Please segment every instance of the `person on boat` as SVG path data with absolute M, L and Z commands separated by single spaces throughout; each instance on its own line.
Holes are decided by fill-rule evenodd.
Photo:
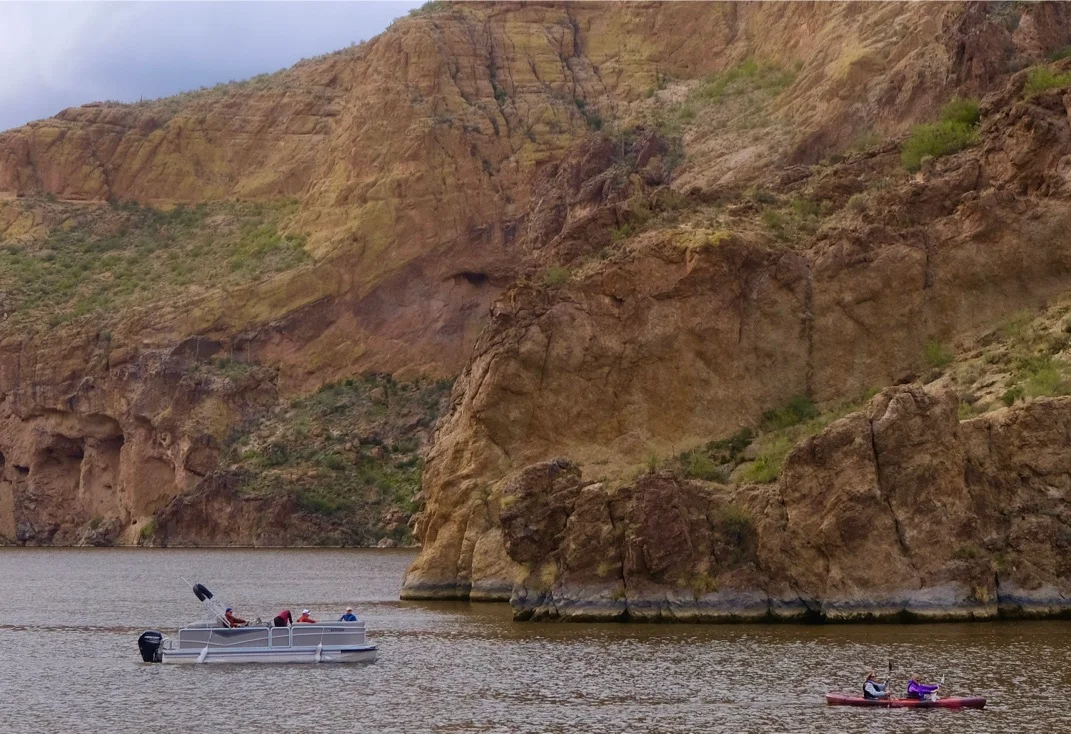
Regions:
M 225 611 L 224 619 L 228 626 L 233 628 L 238 627 L 243 627 L 247 625 L 247 621 L 237 617 L 233 614 L 233 608 L 227 607 Z
M 868 671 L 864 685 L 864 698 L 869 699 L 884 699 L 891 697 L 891 692 L 887 690 L 888 682 L 879 682 L 874 671 Z
M 290 610 L 284 609 L 273 619 L 273 626 L 278 627 L 285 627 L 290 626 L 293 622 Z
M 912 674 L 907 685 L 907 699 L 923 700 L 932 698 L 940 687 L 938 683 L 930 685 L 920 683 L 918 674 Z
M 339 621 L 354 622 L 358 621 L 358 619 L 354 613 L 352 607 L 347 607 L 344 614 L 340 617 Z
M 306 623 L 313 624 L 318 621 L 310 617 L 310 610 L 304 609 L 300 617 L 296 621 L 296 623 Z

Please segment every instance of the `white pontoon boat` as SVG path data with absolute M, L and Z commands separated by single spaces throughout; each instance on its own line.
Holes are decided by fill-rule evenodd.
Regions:
M 260 624 L 258 620 L 248 626 L 229 627 L 223 614 L 224 609 L 203 584 L 195 584 L 193 588 L 195 593 L 216 621 L 191 624 L 179 630 L 176 638 L 167 638 L 157 631 L 146 631 L 137 641 L 144 662 L 183 663 L 345 663 L 374 662 L 376 655 L 376 645 L 368 644 L 364 622 L 324 622 L 288 625 Z

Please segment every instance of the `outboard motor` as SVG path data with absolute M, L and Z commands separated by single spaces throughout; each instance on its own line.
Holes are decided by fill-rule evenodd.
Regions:
M 143 661 L 149 663 L 159 663 L 162 659 L 162 655 L 163 635 L 157 631 L 146 631 L 138 638 L 138 645 Z

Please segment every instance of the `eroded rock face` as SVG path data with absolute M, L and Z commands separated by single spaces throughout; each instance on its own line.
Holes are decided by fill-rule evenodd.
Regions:
M 535 465 L 521 473 L 504 496 L 522 497 L 501 512 L 505 547 L 522 570 L 510 600 L 519 618 L 620 619 L 675 621 L 732 621 L 763 618 L 850 620 L 915 616 L 926 618 L 987 618 L 999 615 L 1062 615 L 1071 611 L 1071 562 L 1066 551 L 1071 538 L 1071 513 L 1066 478 L 1071 462 L 1066 447 L 1071 420 L 1071 398 L 1047 399 L 961 423 L 956 420 L 957 400 L 951 393 L 930 394 L 915 385 L 884 390 L 863 411 L 839 420 L 792 451 L 777 485 L 731 488 L 686 480 L 670 474 L 650 474 L 617 489 L 584 482 L 577 467 L 563 460 Z M 547 473 L 556 473 L 555 492 L 543 493 Z
M 1071 249 L 1060 233 L 1071 224 L 1063 166 L 1071 143 L 1071 125 L 1062 92 L 1049 91 L 1029 101 L 1020 98 L 1025 75 L 1018 75 L 983 101 L 986 114 L 980 147 L 928 164 L 915 178 L 884 190 L 863 224 L 828 228 L 792 249 L 747 232 L 727 235 L 716 246 L 684 247 L 671 232 L 653 231 L 626 256 L 559 290 L 517 287 L 493 306 L 488 325 L 455 389 L 455 410 L 441 428 L 426 471 L 427 510 L 418 527 L 426 547 L 408 575 L 404 594 L 420 597 L 425 582 L 447 589 L 456 574 L 480 582 L 466 558 L 444 550 L 456 533 L 471 536 L 495 532 L 492 518 L 503 480 L 518 468 L 561 454 L 610 474 L 652 455 L 667 456 L 754 423 L 763 412 L 804 393 L 819 401 L 842 399 L 922 373 L 927 342 L 950 342 L 1066 292 L 1071 285 Z M 896 165 L 897 151 L 894 146 L 816 175 L 790 167 L 768 185 L 812 178 L 811 191 L 831 201 L 847 201 L 882 164 Z M 513 580 L 508 573 L 485 583 L 503 588 Z M 483 567 L 508 570 L 508 563 L 487 561 Z
M 218 465 L 229 427 L 273 405 L 278 397 L 275 371 L 255 367 L 236 380 L 211 371 L 186 344 L 169 351 L 153 351 L 127 363 L 116 365 L 94 378 L 80 377 L 81 364 L 52 363 L 35 369 L 33 352 L 0 352 L 0 423 L 0 537 L 12 542 L 36 545 L 135 543 L 146 522 L 175 495 L 193 488 Z

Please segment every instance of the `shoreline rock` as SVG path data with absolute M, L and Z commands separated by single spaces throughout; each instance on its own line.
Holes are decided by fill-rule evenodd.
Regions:
M 838 420 L 791 451 L 777 484 L 734 488 L 686 479 L 668 472 L 649 473 L 620 488 L 585 483 L 577 465 L 563 458 L 540 463 L 521 471 L 503 488 L 501 520 L 506 551 L 526 572 L 514 586 L 510 602 L 517 620 L 686 622 L 916 622 L 1071 617 L 1071 503 L 1071 457 L 1064 449 L 1071 430 L 1071 398 L 1045 399 L 959 423 L 956 396 L 911 385 L 885 389 L 863 411 Z

